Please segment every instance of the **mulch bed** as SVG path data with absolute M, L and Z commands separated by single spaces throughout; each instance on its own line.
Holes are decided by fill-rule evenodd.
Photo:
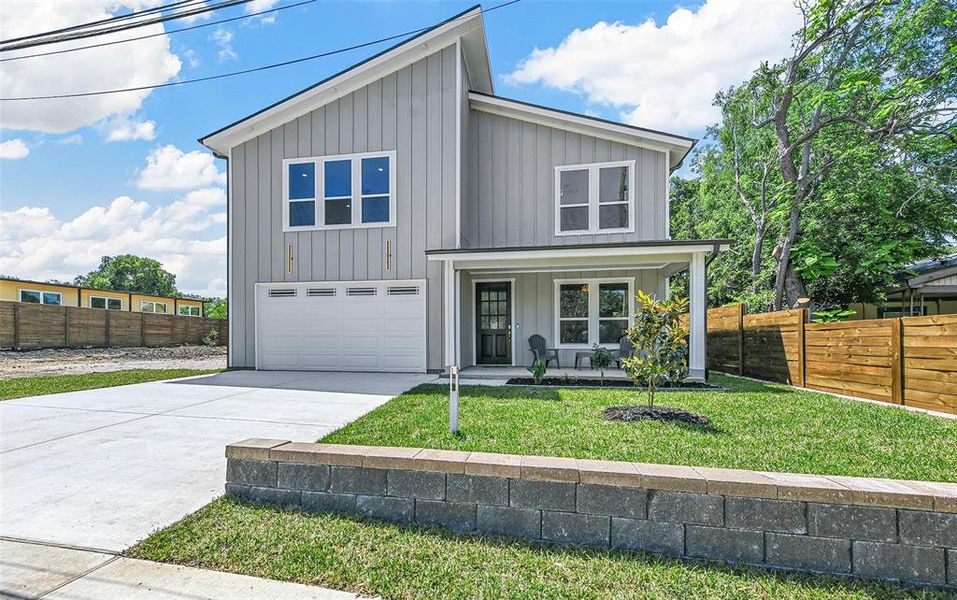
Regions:
M 531 377 L 517 377 L 506 380 L 506 385 L 513 385 L 532 386 L 536 385 L 558 387 L 594 387 L 617 388 L 645 389 L 645 386 L 636 386 L 631 380 L 618 378 L 605 378 L 603 386 L 600 378 L 586 377 L 545 377 L 540 384 L 536 384 Z M 705 383 L 693 382 L 684 382 L 671 386 L 665 385 L 657 387 L 659 391 L 724 390 L 723 388 Z
M 662 421 L 676 421 L 696 425 L 709 425 L 710 421 L 707 417 L 688 412 L 680 409 L 664 406 L 617 406 L 607 408 L 603 411 L 603 415 L 606 420 L 627 421 L 653 420 Z

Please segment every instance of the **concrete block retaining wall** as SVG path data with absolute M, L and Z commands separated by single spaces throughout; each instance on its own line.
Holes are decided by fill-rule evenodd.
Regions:
M 401 448 L 292 443 L 281 440 L 252 439 L 227 446 L 226 493 L 258 502 L 298 507 L 310 511 L 335 511 L 384 520 L 444 526 L 457 531 L 491 534 L 552 543 L 646 551 L 674 556 L 883 579 L 957 588 L 957 484 L 804 475 L 707 468 Z

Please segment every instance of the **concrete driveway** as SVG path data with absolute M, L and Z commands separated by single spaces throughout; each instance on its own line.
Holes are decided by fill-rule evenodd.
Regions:
M 308 442 L 348 423 L 409 388 L 435 378 L 429 375 L 236 371 L 201 377 L 35 397 L 0 402 L 0 537 L 118 552 L 197 509 L 223 493 L 225 466 L 224 445 L 248 437 L 283 438 Z

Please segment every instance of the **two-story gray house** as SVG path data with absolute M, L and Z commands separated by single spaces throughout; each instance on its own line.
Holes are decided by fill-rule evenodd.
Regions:
M 228 162 L 228 225 L 229 365 L 234 368 L 439 372 L 452 365 L 529 365 L 528 336 L 540 334 L 559 352 L 563 367 L 574 363 L 574 353 L 598 343 L 615 347 L 629 322 L 635 290 L 666 296 L 669 275 L 691 269 L 691 377 L 704 377 L 705 264 L 708 258 L 728 245 L 722 240 L 669 240 L 668 180 L 695 143 L 692 139 L 507 99 L 495 95 L 481 11 L 477 6 L 321 82 L 199 140 Z

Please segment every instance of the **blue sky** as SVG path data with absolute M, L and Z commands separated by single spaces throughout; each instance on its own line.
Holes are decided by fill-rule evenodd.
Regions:
M 154 253 L 177 273 L 181 290 L 220 295 L 225 287 L 223 164 L 206 157 L 195 139 L 303 88 L 390 45 L 384 44 L 298 65 L 230 79 L 159 89 L 140 97 L 42 102 L 0 104 L 0 108 L 0 217 L 0 273 L 30 278 L 69 278 L 94 267 L 100 253 Z M 485 16 L 496 90 L 500 95 L 699 137 L 714 115 L 708 101 L 718 88 L 743 80 L 760 59 L 780 59 L 786 52 L 793 10 L 785 1 L 739 3 L 722 0 L 677 5 L 674 1 L 556 2 L 527 0 Z M 80 91 L 207 76 L 338 48 L 433 24 L 471 6 L 474 2 L 381 0 L 352 2 L 323 0 L 276 13 L 271 21 L 258 17 L 91 51 L 5 63 L 0 78 L 2 96 Z M 0 29 L 9 35 L 88 19 L 95 13 L 46 10 L 13 2 L 0 9 Z M 250 5 L 219 11 L 202 23 L 296 1 L 257 0 Z M 130 234 L 129 222 L 150 222 Z M 166 30 L 184 26 L 171 21 Z

